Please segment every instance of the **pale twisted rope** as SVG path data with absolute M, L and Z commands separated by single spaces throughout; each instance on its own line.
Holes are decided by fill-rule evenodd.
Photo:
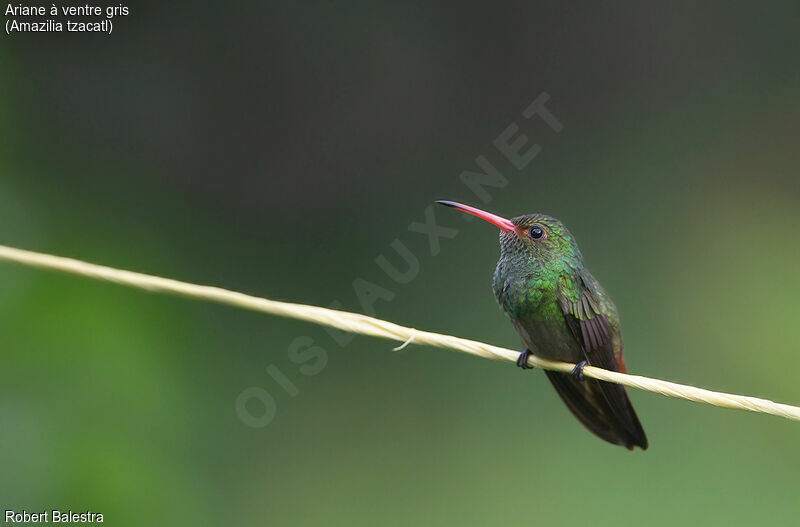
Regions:
M 403 342 L 403 347 L 411 343 L 457 350 L 486 358 L 515 361 L 520 353 L 516 351 L 458 337 L 417 330 L 360 314 L 340 311 L 314 306 L 274 301 L 216 287 L 200 285 L 103 266 L 77 260 L 8 247 L 0 246 L 0 259 L 40 268 L 56 270 L 142 289 L 204 300 L 338 328 L 345 331 Z M 678 398 L 729 408 L 746 410 L 774 415 L 800 421 L 800 408 L 759 398 L 718 392 L 656 379 L 610 371 L 586 365 L 584 372 L 585 376 Z M 574 364 L 546 360 L 530 355 L 528 365 L 556 371 L 570 372 Z

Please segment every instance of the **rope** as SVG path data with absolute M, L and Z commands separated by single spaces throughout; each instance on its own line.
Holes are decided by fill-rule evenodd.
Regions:
M 518 351 L 453 336 L 418 330 L 360 314 L 307 305 L 276 301 L 211 286 L 200 285 L 98 265 L 73 259 L 13 248 L 0 245 L 0 259 L 32 267 L 59 271 L 140 289 L 213 302 L 332 327 L 348 332 L 393 340 L 403 343 L 398 349 L 402 349 L 411 343 L 455 350 L 490 359 L 515 361 L 519 355 Z M 800 421 L 800 408 L 755 397 L 718 392 L 647 377 L 620 373 L 586 365 L 583 376 L 611 382 L 668 396 L 723 407 L 763 413 Z M 554 371 L 570 372 L 575 365 L 529 356 L 528 365 Z

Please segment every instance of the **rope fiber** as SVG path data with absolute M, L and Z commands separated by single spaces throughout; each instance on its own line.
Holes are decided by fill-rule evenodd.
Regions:
M 24 250 L 0 245 L 0 260 L 18 263 L 26 266 L 59 271 L 140 289 L 213 302 L 332 327 L 349 332 L 403 342 L 399 349 L 411 344 L 451 349 L 490 359 L 516 361 L 520 352 L 458 337 L 413 329 L 361 314 L 308 305 L 276 301 L 211 286 L 193 284 L 176 280 L 108 267 L 78 260 Z M 583 371 L 584 376 L 615 383 L 668 396 L 721 407 L 745 410 L 779 416 L 800 422 L 800 407 L 783 404 L 760 398 L 719 392 L 642 376 L 620 373 L 586 365 Z M 530 355 L 528 365 L 554 371 L 571 372 L 575 364 L 552 361 Z

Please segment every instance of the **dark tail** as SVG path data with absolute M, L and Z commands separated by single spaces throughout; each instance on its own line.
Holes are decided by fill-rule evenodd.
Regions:
M 637 445 L 644 450 L 648 447 L 647 438 L 623 386 L 587 378 L 581 381 L 573 378 L 570 374 L 550 371 L 544 371 L 562 399 L 582 424 L 597 436 L 608 442 L 626 447 L 631 450 Z

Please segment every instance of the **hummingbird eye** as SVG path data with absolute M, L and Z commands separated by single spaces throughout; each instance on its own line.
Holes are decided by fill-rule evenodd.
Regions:
M 544 235 L 544 231 L 541 227 L 537 226 L 535 226 L 530 229 L 529 233 L 531 238 L 536 239 L 542 238 Z

